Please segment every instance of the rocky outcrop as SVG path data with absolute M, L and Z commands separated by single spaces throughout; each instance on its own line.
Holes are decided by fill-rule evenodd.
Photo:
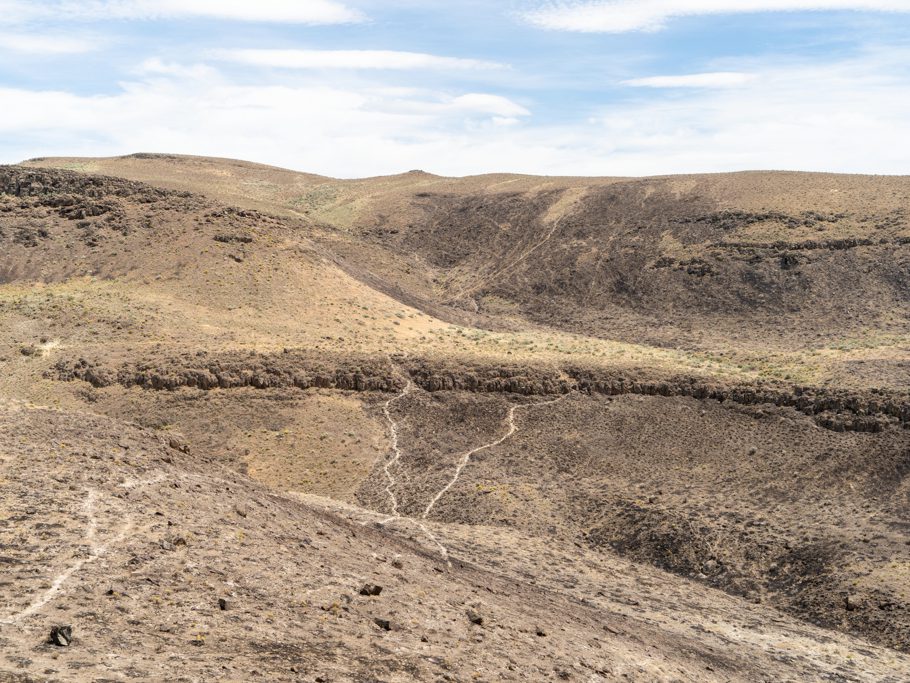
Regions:
M 671 397 L 685 397 L 744 405 L 772 405 L 791 408 L 813 417 L 819 426 L 835 431 L 880 432 L 892 425 L 910 425 L 910 395 L 882 391 L 854 392 L 771 383 L 734 383 L 687 376 L 660 378 L 646 372 L 635 378 L 627 372 L 566 366 L 561 372 L 550 368 L 513 365 L 460 365 L 410 359 L 395 366 L 386 359 L 368 357 L 327 360 L 297 350 L 274 354 L 235 353 L 211 354 L 202 352 L 162 360 L 128 363 L 117 368 L 84 359 L 59 361 L 50 375 L 62 381 L 82 380 L 99 388 L 117 385 L 157 390 L 192 388 L 205 390 L 250 387 L 261 389 L 295 388 L 302 389 L 318 388 L 357 391 L 399 392 L 405 384 L 404 372 L 425 391 L 463 391 L 479 393 L 508 393 L 529 396 L 566 394 L 572 391 L 614 396 L 629 394 Z
M 190 193 L 169 191 L 122 179 L 87 175 L 65 171 L 0 166 L 0 216 L 22 220 L 27 225 L 19 227 L 12 237 L 15 243 L 34 248 L 44 239 L 63 241 L 76 239 L 93 248 L 104 242 L 110 230 L 125 236 L 137 229 L 151 229 L 153 225 L 147 212 L 165 210 L 184 216 L 208 206 L 208 200 Z M 52 213 L 68 221 L 62 224 L 49 218 Z
M 272 355 L 242 354 L 211 354 L 201 353 L 167 360 L 126 364 L 116 369 L 82 359 L 75 361 L 60 361 L 52 374 L 62 380 L 83 380 L 99 388 L 117 385 L 155 390 L 175 390 L 181 388 L 193 388 L 205 390 L 250 387 L 261 389 L 282 388 L 321 388 L 360 391 L 398 391 L 404 382 L 392 374 L 388 365 L 367 359 L 343 362 L 333 366 L 298 353 L 288 353 Z
M 749 226 L 760 223 L 771 222 L 782 224 L 789 228 L 806 227 L 815 227 L 824 223 L 835 224 L 845 218 L 845 214 L 826 215 L 815 211 L 807 211 L 798 216 L 791 215 L 777 211 L 753 212 L 737 210 L 724 210 L 693 217 L 682 217 L 674 221 L 682 225 L 705 225 L 719 228 L 723 230 L 731 230 Z
M 733 384 L 692 377 L 678 377 L 665 380 L 636 379 L 620 374 L 605 373 L 575 368 L 565 371 L 575 379 L 579 391 L 612 395 L 633 394 L 688 397 L 747 405 L 773 404 L 777 406 L 794 408 L 808 415 L 815 416 L 820 426 L 837 431 L 856 431 L 879 432 L 893 422 L 910 423 L 910 395 L 887 392 L 854 393 L 823 388 L 786 385 L 778 383 Z
M 32 169 L 8 166 L 0 166 L 0 193 L 22 198 L 54 196 L 58 199 L 73 195 L 94 198 L 106 198 L 112 195 L 120 197 L 130 197 L 141 202 L 152 202 L 171 197 L 194 197 L 190 193 L 173 191 L 156 188 L 141 183 L 113 177 L 90 175 L 62 170 L 40 169 Z
M 447 365 L 420 360 L 410 362 L 407 369 L 415 384 L 427 391 L 466 391 L 480 393 L 511 393 L 530 396 L 540 395 L 564 394 L 579 388 L 569 377 L 560 377 L 553 370 L 516 365 L 462 366 Z
M 895 238 L 851 238 L 824 240 L 809 240 L 798 242 L 779 241 L 773 242 L 723 242 L 713 245 L 720 248 L 748 250 L 801 251 L 822 250 L 837 251 L 872 246 L 905 246 L 910 244 L 910 237 L 897 237 Z

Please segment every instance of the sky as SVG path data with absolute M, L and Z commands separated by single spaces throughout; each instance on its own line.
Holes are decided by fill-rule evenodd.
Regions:
M 0 164 L 44 156 L 101 156 L 153 152 L 232 157 L 343 178 L 391 174 L 417 169 L 448 176 L 494 172 L 622 176 L 771 169 L 910 175 L 910 0 L 339 0 L 0 0 Z

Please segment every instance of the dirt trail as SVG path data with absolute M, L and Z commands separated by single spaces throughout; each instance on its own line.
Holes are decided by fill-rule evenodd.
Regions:
M 403 517 L 398 508 L 398 500 L 394 490 L 398 483 L 391 469 L 399 464 L 402 455 L 399 444 L 399 426 L 397 421 L 392 417 L 391 408 L 393 404 L 404 398 L 414 390 L 415 386 L 413 381 L 409 379 L 403 391 L 399 394 L 385 402 L 383 406 L 383 412 L 389 425 L 391 446 L 394 456 L 383 465 L 383 470 L 388 482 L 385 490 L 391 502 L 391 515 L 382 520 L 379 524 L 385 526 L 397 521 L 402 521 L 414 524 L 426 535 L 437 548 L 447 565 L 451 567 L 448 550 L 426 526 L 420 522 L 409 517 Z
M 518 431 L 518 427 L 515 423 L 515 415 L 518 410 L 556 404 L 572 395 L 566 394 L 550 401 L 512 406 L 509 410 L 509 429 L 504 435 L 495 440 L 472 449 L 463 455 L 456 468 L 453 476 L 443 488 L 439 490 L 429 503 L 419 519 L 403 516 L 398 508 L 398 497 L 394 491 L 399 482 L 391 470 L 401 462 L 402 455 L 398 432 L 398 422 L 392 415 L 392 406 L 414 391 L 415 383 L 409 379 L 403 391 L 383 404 L 382 411 L 389 425 L 393 457 L 387 460 L 382 468 L 388 482 L 385 489 L 391 503 L 392 514 L 378 523 L 383 526 L 397 522 L 412 524 L 422 531 L 436 547 L 448 566 L 452 566 L 448 550 L 437 537 L 421 520 L 427 519 L 440 499 L 455 485 L 474 454 L 502 443 Z
M 397 497 L 393 490 L 396 482 L 391 472 L 391 468 L 397 465 L 401 458 L 401 452 L 399 446 L 398 424 L 392 417 L 390 411 L 392 404 L 404 398 L 413 391 L 414 384 L 410 379 L 402 392 L 383 404 L 383 412 L 389 424 L 391 439 L 391 446 L 394 453 L 394 457 L 387 461 L 383 467 L 388 483 L 385 489 L 391 501 L 392 518 L 400 517 Z
M 442 557 L 451 568 L 451 563 L 448 550 L 421 520 L 426 520 L 439 500 L 455 485 L 474 454 L 501 444 L 515 434 L 519 430 L 514 418 L 518 410 L 555 404 L 568 398 L 571 394 L 567 394 L 552 400 L 532 404 L 514 405 L 510 408 L 508 416 L 508 430 L 504 435 L 493 441 L 474 448 L 463 455 L 459 461 L 452 477 L 443 488 L 438 491 L 430 501 L 419 519 L 402 516 L 399 510 L 397 496 L 394 491 L 399 482 L 391 470 L 400 462 L 402 454 L 399 442 L 399 424 L 392 416 L 391 407 L 412 392 L 415 386 L 410 379 L 402 392 L 386 402 L 383 406 L 383 412 L 389 425 L 391 440 L 391 446 L 394 456 L 384 464 L 383 470 L 388 482 L 385 490 L 391 502 L 392 514 L 381 521 L 379 525 L 388 525 L 399 521 L 416 525 L 438 549 Z
M 129 532 L 131 526 L 130 522 L 126 522 L 109 545 L 101 545 L 97 543 L 98 518 L 96 513 L 98 493 L 93 490 L 89 489 L 82 507 L 84 513 L 89 520 L 85 532 L 85 541 L 90 549 L 88 556 L 77 560 L 65 570 L 56 576 L 48 589 L 38 597 L 26 608 L 6 618 L 0 620 L 0 624 L 14 624 L 38 612 L 55 598 L 68 580 L 85 566 L 97 560 L 106 553 L 110 545 L 115 545 L 122 541 Z
M 496 440 L 473 449 L 463 455 L 452 478 L 434 497 L 429 503 L 422 514 L 422 518 L 426 519 L 440 499 L 451 489 L 458 480 L 473 455 L 481 451 L 500 445 L 516 433 L 518 429 L 515 420 L 516 411 L 521 409 L 555 404 L 567 398 L 570 393 L 549 401 L 531 404 L 515 405 L 511 407 L 508 417 L 509 428 L 506 434 Z

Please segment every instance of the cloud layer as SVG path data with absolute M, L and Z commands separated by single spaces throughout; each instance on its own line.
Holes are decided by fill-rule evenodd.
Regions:
M 266 49 L 215 50 L 211 55 L 218 60 L 255 66 L 294 69 L 356 69 L 379 70 L 418 70 L 422 69 L 461 70 L 488 70 L 506 68 L 501 64 L 480 60 L 445 57 L 425 53 L 383 50 L 340 50 Z
M 101 20 L 140 20 L 200 18 L 255 22 L 281 22 L 301 24 L 342 24 L 362 21 L 365 17 L 359 12 L 335 0 L 0 0 L 0 23 L 21 23 L 45 20 L 63 21 L 70 20 L 86 21 Z
M 583 0 L 564 2 L 551 2 L 523 14 L 524 18 L 532 24 L 545 29 L 581 32 L 620 33 L 634 31 L 652 31 L 662 29 L 669 20 L 688 16 L 769 12 L 820 11 L 836 11 L 899 12 L 910 13 L 910 3 L 905 0 Z
M 6 139 L 7 162 L 37 155 L 112 155 L 140 151 L 177 152 L 237 157 L 341 177 L 389 174 L 413 167 L 448 175 L 501 171 L 577 175 L 640 175 L 769 168 L 906 174 L 910 143 L 906 130 L 910 115 L 910 77 L 896 68 L 910 59 L 910 53 L 889 51 L 829 64 L 781 64 L 761 69 L 753 80 L 738 88 L 688 88 L 656 103 L 651 96 L 605 105 L 599 114 L 553 123 L 537 122 L 532 106 L 493 93 L 390 86 L 371 80 L 334 85 L 322 80 L 280 85 L 243 82 L 202 63 L 181 65 L 151 60 L 115 95 L 81 96 L 69 92 L 0 88 L 0 100 L 11 105 L 0 109 L 0 138 Z M 741 73 L 757 71 L 753 63 Z
M 0 52 L 10 52 L 42 56 L 51 56 L 73 54 L 82 54 L 100 49 L 102 41 L 71 35 L 66 35 L 34 31 L 26 32 L 0 32 Z
M 148 59 L 137 72 L 139 78 L 123 84 L 120 93 L 104 96 L 81 96 L 67 92 L 0 88 L 0 100 L 12 105 L 0 109 L 0 137 L 8 140 L 5 152 L 17 159 L 34 156 L 71 155 L 113 155 L 136 151 L 175 151 L 250 159 L 340 176 L 381 174 L 431 164 L 442 172 L 462 172 L 481 168 L 486 143 L 497 138 L 503 130 L 529 116 L 529 109 L 503 96 L 479 92 L 454 95 L 443 91 L 364 84 L 344 87 L 317 82 L 292 85 L 261 85 L 237 82 L 206 65 L 182 65 Z M 507 149 L 487 159 L 490 165 L 508 165 Z
M 386 174 L 414 167 L 448 175 L 503 171 L 575 175 L 638 175 L 771 168 L 906 174 L 910 165 L 910 52 L 905 39 L 910 13 L 874 18 L 866 14 L 848 34 L 838 18 L 829 37 L 822 16 L 803 34 L 800 21 L 788 22 L 783 36 L 773 29 L 744 32 L 734 44 L 709 21 L 699 33 L 612 37 L 563 36 L 542 32 L 495 6 L 469 0 L 460 3 L 372 0 L 219 0 L 0 0 L 0 129 L 0 162 L 14 162 L 27 157 L 112 155 L 143 151 L 229 156 L 343 177 Z M 851 9 L 910 12 L 907 0 L 631 0 L 552 2 L 541 8 L 540 0 L 517 0 L 526 8 L 533 2 L 541 25 L 582 30 L 652 30 L 681 15 L 781 10 Z M 355 7 L 370 9 L 371 21 L 366 19 Z
M 740 72 L 710 72 L 705 73 L 665 76 L 656 76 L 624 80 L 621 84 L 636 87 L 663 88 L 725 88 L 743 86 L 753 79 L 753 75 Z

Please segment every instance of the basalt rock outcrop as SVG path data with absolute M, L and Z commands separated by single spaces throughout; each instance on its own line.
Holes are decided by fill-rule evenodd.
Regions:
M 818 426 L 835 431 L 879 432 L 891 426 L 910 424 L 910 394 L 887 391 L 852 392 L 845 390 L 767 383 L 744 384 L 690 376 L 659 377 L 652 371 L 642 371 L 637 375 L 628 371 L 567 367 L 560 372 L 544 367 L 469 364 L 457 365 L 417 359 L 400 359 L 399 363 L 376 357 L 331 360 L 296 350 L 276 354 L 232 353 L 221 354 L 197 353 L 166 359 L 128 363 L 114 367 L 84 359 L 59 361 L 48 376 L 63 381 L 83 380 L 98 388 L 115 385 L 170 391 L 185 388 L 206 390 L 251 387 L 259 389 L 316 388 L 355 391 L 399 392 L 405 384 L 405 373 L 421 388 L 429 392 L 460 391 L 479 393 L 507 393 L 528 396 L 558 395 L 573 392 L 614 396 L 630 394 L 650 396 L 683 397 L 749 406 L 766 404 L 796 410 L 814 418 Z

